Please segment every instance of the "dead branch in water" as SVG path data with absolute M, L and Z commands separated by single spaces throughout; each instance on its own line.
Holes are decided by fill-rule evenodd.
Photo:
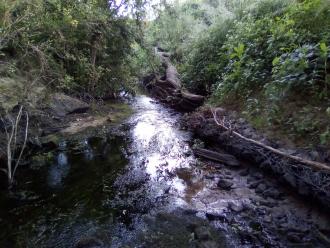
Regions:
M 230 123 L 228 127 L 225 122 L 225 118 L 223 118 L 220 122 L 218 119 L 217 114 L 217 110 L 211 108 L 211 110 L 214 120 L 216 124 L 232 134 L 248 142 L 250 142 L 261 147 L 281 156 L 288 158 L 303 164 L 315 169 L 320 170 L 325 170 L 329 172 L 330 172 L 330 165 L 325 164 L 318 162 L 305 159 L 304 159 L 300 157 L 288 154 L 272 147 L 266 145 L 258 141 L 248 138 L 233 130 L 233 129 Z

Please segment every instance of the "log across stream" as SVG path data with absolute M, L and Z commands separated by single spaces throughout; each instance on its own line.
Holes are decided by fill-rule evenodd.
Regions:
M 288 187 L 279 183 L 278 178 L 265 174 L 252 164 L 242 162 L 222 151 L 211 152 L 201 146 L 200 142 L 195 141 L 192 133 L 181 128 L 182 114 L 165 107 L 146 96 L 138 96 L 132 103 L 135 112 L 128 120 L 105 132 L 103 127 L 92 137 L 81 136 L 75 140 L 62 140 L 57 148 L 46 154 L 38 154 L 23 168 L 17 173 L 18 184 L 14 191 L 0 190 L 0 247 L 56 247 L 60 248 L 125 247 L 290 247 L 329 247 L 330 218 L 328 213 L 305 199 L 301 199 Z M 213 159 L 213 161 L 196 158 L 193 152 Z
M 187 112 L 192 111 L 203 104 L 204 100 L 204 96 L 193 94 L 184 89 L 181 83 L 176 67 L 172 63 L 170 59 L 170 54 L 166 52 L 162 51 L 162 49 L 155 47 L 155 53 L 160 59 L 165 70 L 165 75 L 161 76 L 154 74 L 150 75 L 144 78 L 143 82 L 144 86 L 148 89 L 152 96 L 160 100 L 171 107 L 181 111 L 185 111 Z

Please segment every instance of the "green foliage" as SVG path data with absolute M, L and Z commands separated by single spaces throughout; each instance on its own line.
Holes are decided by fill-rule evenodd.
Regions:
M 61 90 L 70 93 L 88 93 L 95 96 L 102 96 L 115 93 L 128 88 L 134 79 L 129 62 L 129 57 L 133 52 L 131 44 L 140 38 L 139 26 L 133 18 L 119 16 L 118 9 L 111 6 L 112 2 L 101 0 L 97 1 L 93 0 L 77 1 L 49 0 L 45 1 L 39 0 L 25 0 L 15 1 L 5 0 L 0 3 L 0 52 L 6 62 L 1 65 L 1 76 L 10 76 L 9 67 L 15 68 L 15 73 L 41 84 L 45 85 L 52 90 Z M 143 13 L 141 8 L 137 8 L 135 12 Z
M 324 141 L 328 136 L 329 124 L 329 116 L 324 114 L 330 103 L 330 69 L 329 65 L 330 55 L 329 49 L 330 35 L 330 0 L 306 0 L 300 1 L 274 0 L 247 0 L 245 1 L 217 1 L 213 2 L 201 1 L 188 1 L 183 5 L 167 7 L 154 22 L 154 27 L 162 23 L 161 28 L 165 35 L 161 37 L 156 35 L 156 40 L 172 51 L 181 50 L 177 60 L 184 84 L 188 88 L 193 91 L 210 96 L 210 101 L 214 104 L 222 104 L 237 105 L 247 117 L 259 126 L 279 126 L 295 137 L 309 137 L 316 142 Z M 221 15 L 213 15 L 206 6 L 214 6 Z M 175 38 L 171 38 L 169 44 L 166 35 L 172 32 L 178 32 Z M 167 14 L 168 9 L 172 11 L 171 15 Z M 285 110 L 290 103 L 291 109 Z M 182 19 L 191 21 L 185 23 Z M 205 26 L 198 26 L 201 22 Z M 305 116 L 310 116 L 307 121 Z M 176 29 L 177 25 L 181 28 Z

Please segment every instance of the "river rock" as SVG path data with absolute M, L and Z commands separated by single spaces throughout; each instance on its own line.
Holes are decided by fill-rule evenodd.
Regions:
M 63 117 L 69 114 L 76 113 L 83 113 L 87 111 L 89 107 L 88 103 L 83 102 L 80 100 L 60 93 L 56 93 L 50 97 L 49 104 L 49 110 L 52 114 L 56 116 Z
M 225 190 L 230 190 L 232 188 L 233 184 L 231 181 L 224 179 L 220 179 L 217 184 L 218 187 Z

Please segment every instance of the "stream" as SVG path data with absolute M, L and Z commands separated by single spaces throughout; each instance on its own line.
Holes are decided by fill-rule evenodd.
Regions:
M 0 190 L 0 248 L 24 247 L 93 248 L 99 247 L 203 247 L 207 248 L 224 247 L 329 247 L 330 223 L 330 215 L 323 210 L 301 198 L 284 185 L 280 185 L 274 176 L 263 174 L 253 166 L 243 162 L 237 169 L 210 162 L 196 159 L 192 153 L 193 137 L 191 133 L 180 128 L 180 119 L 182 115 L 155 102 L 147 96 L 137 96 L 132 104 L 135 112 L 128 120 L 112 129 L 109 133 L 76 141 L 62 140 L 58 148 L 50 153 L 47 160 L 36 160 L 20 169 L 17 175 L 18 184 L 14 191 Z M 218 186 L 219 179 L 231 183 Z

